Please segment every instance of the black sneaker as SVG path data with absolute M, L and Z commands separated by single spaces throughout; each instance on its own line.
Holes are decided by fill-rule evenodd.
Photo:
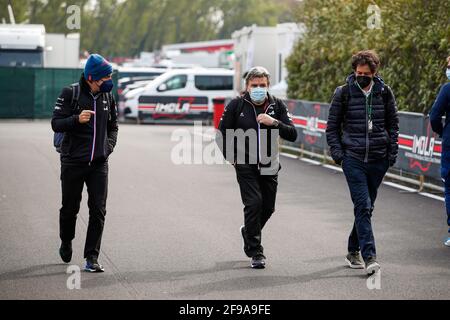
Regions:
M 72 243 L 70 242 L 62 242 L 60 247 L 59 252 L 60 256 L 63 261 L 63 262 L 68 263 L 71 261 L 72 255 Z
M 365 263 L 365 266 L 367 274 L 370 276 L 374 274 L 380 270 L 381 268 L 377 261 L 375 257 L 369 257 Z
M 265 268 L 266 263 L 265 261 L 266 257 L 262 254 L 258 254 L 258 255 L 252 257 L 251 263 L 251 267 L 255 269 L 261 269 Z
M 243 250 L 247 257 L 251 257 L 248 253 L 249 247 L 247 243 L 245 232 L 245 227 L 243 224 L 240 228 L 240 232 L 243 240 Z
M 364 269 L 364 264 L 359 252 L 359 251 L 355 252 L 349 252 L 346 257 L 345 260 L 351 269 Z
M 96 257 L 91 257 L 86 259 L 86 265 L 84 270 L 87 272 L 91 272 L 93 273 L 100 272 L 104 272 L 104 267 L 100 264 L 98 262 L 98 258 Z

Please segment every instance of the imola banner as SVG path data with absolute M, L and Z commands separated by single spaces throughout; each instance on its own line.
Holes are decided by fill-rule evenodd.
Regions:
M 428 176 L 436 179 L 440 179 L 440 164 L 441 158 L 442 142 L 435 133 L 432 132 L 429 118 L 420 114 L 406 113 L 400 113 L 399 155 L 396 167 L 411 172 L 421 175 Z
M 398 142 L 399 142 L 399 151 L 397 161 L 394 168 L 407 172 L 438 180 L 440 180 L 440 166 L 442 147 L 442 141 L 431 129 L 429 118 L 419 113 L 399 112 L 399 124 L 400 130 Z M 297 147 L 302 147 L 310 151 L 322 154 L 325 152 L 329 155 L 329 149 L 326 140 L 326 135 L 327 121 L 330 107 L 329 104 L 320 103 L 301 100 L 285 100 L 293 121 L 298 133 L 298 138 L 294 143 L 286 142 L 284 144 Z M 225 106 L 232 100 L 228 98 L 225 101 Z
M 326 134 L 327 121 L 329 110 L 329 106 L 328 104 L 305 101 L 297 101 L 290 100 L 286 101 L 287 105 L 293 105 L 294 107 L 289 108 L 292 115 L 292 119 L 297 130 L 298 134 L 298 138 L 297 142 L 299 142 L 309 149 L 314 152 L 323 153 L 323 149 L 327 149 Z
M 429 118 L 417 113 L 399 112 L 400 129 L 399 142 L 399 152 L 397 161 L 394 167 L 412 173 L 440 180 L 440 162 L 441 158 L 442 142 L 437 135 L 432 132 L 429 120 Z M 329 110 L 329 104 L 318 103 L 300 100 L 284 100 L 288 106 L 298 133 L 298 140 L 293 144 L 289 142 L 289 145 L 301 146 L 316 153 L 322 153 L 325 151 L 329 154 L 325 133 Z
M 141 121 L 151 120 L 149 121 L 164 120 L 201 120 L 212 119 L 212 113 L 209 109 L 209 101 L 207 96 L 197 96 L 193 97 L 183 96 L 141 96 L 139 99 L 138 116 Z
M 403 171 L 435 179 L 440 180 L 440 164 L 441 158 L 442 142 L 436 134 L 432 132 L 429 120 L 429 118 L 419 113 L 399 112 L 400 129 L 399 140 L 399 151 L 397 161 L 394 167 Z M 285 100 L 298 134 L 297 140 L 293 143 L 285 141 L 284 144 L 300 148 L 301 146 L 307 150 L 321 154 L 325 152 L 329 153 L 329 149 L 327 145 L 325 132 L 326 130 L 329 111 L 329 104 L 320 103 L 301 100 Z M 230 99 L 226 99 L 225 104 L 229 103 Z

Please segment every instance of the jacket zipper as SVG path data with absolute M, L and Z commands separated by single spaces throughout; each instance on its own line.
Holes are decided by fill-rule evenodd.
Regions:
M 96 135 L 96 111 L 97 103 L 96 96 L 95 96 L 91 93 L 92 98 L 93 96 L 94 104 L 94 128 L 93 139 L 91 155 L 89 165 L 90 166 L 93 160 L 94 155 L 95 151 Z
M 365 158 L 364 162 L 366 163 L 368 162 L 369 148 L 369 138 L 368 117 L 367 99 L 367 97 L 365 97 L 366 99 L 365 109 L 366 123 L 366 149 Z
M 258 129 L 258 133 L 257 137 L 258 141 L 258 170 L 260 170 L 260 164 L 261 156 L 260 149 L 261 151 L 260 138 L 260 125 L 258 121 L 257 120 L 257 115 L 255 107 L 251 102 L 246 99 L 243 100 L 251 104 L 253 108 Z M 266 114 L 268 109 L 273 105 L 275 105 L 274 102 L 273 104 L 269 104 L 264 112 Z
M 267 112 L 271 106 L 275 106 L 276 103 L 271 103 L 273 104 L 269 104 L 264 112 L 266 115 L 267 113 Z M 271 150 L 271 154 L 273 151 L 274 150 Z

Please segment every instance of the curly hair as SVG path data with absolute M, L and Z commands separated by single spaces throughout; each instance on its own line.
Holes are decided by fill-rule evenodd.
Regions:
M 378 71 L 380 64 L 380 60 L 376 52 L 372 50 L 364 50 L 358 52 L 352 56 L 352 66 L 353 70 L 356 70 L 357 66 L 364 65 L 368 65 L 372 73 L 376 73 Z

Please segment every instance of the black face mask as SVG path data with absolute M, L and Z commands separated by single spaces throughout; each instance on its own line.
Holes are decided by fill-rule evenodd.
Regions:
M 356 76 L 356 80 L 359 85 L 361 88 L 365 88 L 370 85 L 371 81 L 372 81 L 372 77 L 362 75 L 364 76 Z

